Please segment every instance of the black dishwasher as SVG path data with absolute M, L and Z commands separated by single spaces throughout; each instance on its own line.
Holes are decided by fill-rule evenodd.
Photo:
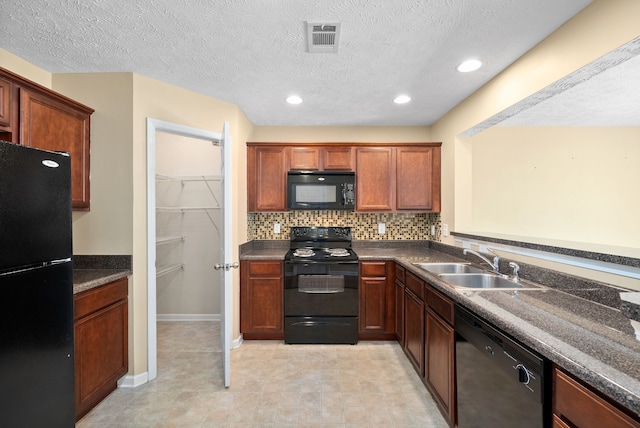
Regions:
M 543 358 L 507 336 L 496 328 L 461 306 L 456 305 L 455 312 L 456 352 L 456 380 L 458 423 L 458 428 L 467 428 L 471 427 L 484 428 L 516 427 L 523 428 L 547 428 L 550 422 L 546 390 L 549 377 L 544 375 L 549 366 Z

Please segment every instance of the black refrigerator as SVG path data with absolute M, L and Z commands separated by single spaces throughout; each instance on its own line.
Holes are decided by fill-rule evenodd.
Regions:
M 0 427 L 73 427 L 75 423 L 74 375 L 72 249 L 71 214 L 70 159 L 68 155 L 31 148 L 0 141 Z

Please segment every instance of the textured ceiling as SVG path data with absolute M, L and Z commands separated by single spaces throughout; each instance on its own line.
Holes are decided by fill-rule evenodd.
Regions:
M 0 21 L 0 47 L 54 73 L 75 72 L 133 72 L 236 104 L 255 126 L 340 125 L 430 125 L 590 3 L 586 0 L 539 0 L 526 2 L 519 0 L 219 0 L 3 0 Z M 342 24 L 338 54 L 306 53 L 305 21 L 316 22 L 338 22 Z M 454 69 L 462 60 L 477 57 L 485 64 L 478 72 L 464 74 Z M 292 93 L 300 95 L 305 102 L 295 106 L 285 104 L 285 98 Z M 406 105 L 392 104 L 393 97 L 405 93 L 414 99 Z

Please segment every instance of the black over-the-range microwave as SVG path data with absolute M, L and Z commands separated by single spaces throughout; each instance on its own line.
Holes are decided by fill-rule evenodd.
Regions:
M 287 205 L 290 210 L 353 210 L 355 206 L 355 173 L 348 171 L 289 171 L 287 182 Z

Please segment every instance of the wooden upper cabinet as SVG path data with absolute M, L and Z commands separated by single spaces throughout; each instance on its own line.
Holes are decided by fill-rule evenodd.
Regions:
M 320 149 L 322 164 L 322 168 L 325 170 L 354 171 L 354 151 L 352 147 L 344 146 L 338 146 L 336 147 L 323 147 Z
M 72 205 L 74 209 L 89 210 L 90 206 L 90 150 L 89 146 L 90 124 L 90 112 L 79 109 L 41 93 L 25 89 L 21 89 L 20 129 L 22 144 L 28 146 L 54 151 L 69 152 L 71 159 L 71 175 Z
M 396 210 L 425 211 L 440 212 L 440 147 L 398 147 L 396 155 L 397 162 L 396 189 Z
M 0 127 L 6 132 L 10 132 L 11 120 L 11 108 L 12 86 L 11 82 L 4 79 L 0 78 Z M 0 133 L 0 139 L 3 139 L 1 135 Z
M 289 147 L 289 170 L 299 170 L 312 171 L 316 170 L 339 171 L 354 171 L 354 159 L 352 147 L 348 146 L 307 146 L 305 147 Z
M 286 200 L 287 171 L 354 171 L 356 179 L 356 212 L 440 212 L 440 143 L 264 143 L 248 142 L 247 160 L 248 172 L 248 212 L 287 211 Z
M 90 117 L 94 110 L 84 105 L 0 67 L 0 138 L 18 144 L 54 151 L 69 153 L 71 158 L 71 179 L 72 207 L 76 210 L 90 210 Z
M 289 169 L 292 170 L 305 170 L 303 171 L 319 170 L 320 166 L 319 149 L 316 147 L 291 147 L 289 154 Z
M 286 168 L 287 162 L 286 156 L 287 148 L 279 146 L 269 146 L 249 145 L 247 153 L 248 169 L 248 212 L 269 211 L 286 211 L 286 178 L 287 172 Z
M 358 147 L 356 150 L 356 211 L 392 211 L 394 208 L 395 192 L 395 176 L 396 172 L 395 151 L 393 147 Z

